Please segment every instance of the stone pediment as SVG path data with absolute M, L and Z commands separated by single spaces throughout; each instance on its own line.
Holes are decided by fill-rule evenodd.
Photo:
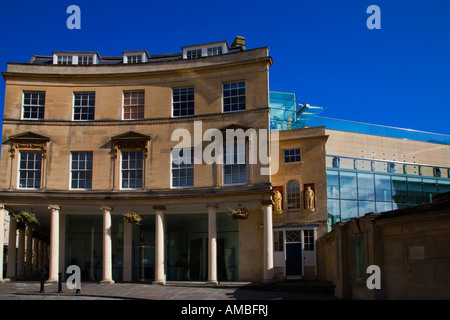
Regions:
M 227 129 L 235 130 L 237 129 L 241 129 L 245 131 L 249 129 L 256 129 L 253 127 L 240 124 L 232 123 L 232 124 L 225 126 L 219 129 L 221 132 L 225 134 Z
M 128 148 L 131 149 L 146 149 L 148 140 L 151 140 L 151 136 L 132 131 L 130 131 L 125 133 L 117 135 L 112 137 L 111 140 L 112 141 L 114 146 L 120 149 Z
M 29 131 L 27 132 L 26 132 L 11 136 L 8 137 L 8 140 L 13 141 L 25 141 L 23 140 L 32 141 L 47 141 L 45 142 L 51 141 L 51 138 L 50 138 L 46 136 Z
M 45 150 L 48 142 L 52 140 L 51 138 L 43 135 L 42 135 L 30 131 L 11 136 L 9 136 L 7 140 L 2 143 L 10 142 L 12 148 L 29 149 L 36 149 Z

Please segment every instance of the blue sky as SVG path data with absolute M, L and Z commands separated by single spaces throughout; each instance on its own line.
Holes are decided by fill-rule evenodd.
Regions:
M 121 55 L 122 51 L 147 49 L 150 54 L 180 52 L 182 46 L 223 40 L 233 41 L 236 35 L 245 36 L 248 49 L 268 46 L 275 65 L 270 70 L 270 90 L 297 92 L 299 102 L 328 107 L 322 116 L 439 133 L 449 134 L 450 94 L 450 1 L 446 0 L 338 0 L 257 1 L 253 0 L 203 1 L 140 1 L 47 0 L 35 1 L 2 1 L 0 5 L 0 71 L 6 71 L 6 62 L 28 62 L 33 54 L 49 55 L 56 50 L 97 51 L 102 55 Z M 73 4 L 81 8 L 81 30 L 69 30 L 65 24 L 70 15 L 65 10 Z M 366 11 L 371 4 L 381 8 L 381 30 L 369 30 L 365 23 L 370 16 Z M 0 82 L 0 105 L 3 111 L 4 93 L 4 78 Z

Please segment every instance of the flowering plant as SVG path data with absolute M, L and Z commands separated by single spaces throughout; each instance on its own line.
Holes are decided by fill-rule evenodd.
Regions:
M 25 210 L 18 213 L 13 214 L 13 216 L 17 221 L 17 228 L 20 229 L 25 229 L 26 226 L 29 226 L 33 224 L 40 225 L 40 224 L 34 213 L 30 211 Z
M 123 221 L 125 222 L 137 224 L 139 225 L 141 223 L 142 219 L 142 217 L 137 213 L 133 212 L 129 212 L 123 215 Z
M 233 209 L 229 208 L 231 211 L 231 215 L 233 219 L 246 219 L 248 216 L 248 209 L 244 207 L 245 208 Z

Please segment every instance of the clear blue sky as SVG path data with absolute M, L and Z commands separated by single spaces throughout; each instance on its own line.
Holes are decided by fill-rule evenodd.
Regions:
M 6 62 L 28 62 L 33 54 L 49 55 L 56 50 L 97 51 L 102 55 L 121 55 L 122 51 L 147 49 L 150 54 L 180 52 L 182 46 L 223 40 L 232 41 L 237 34 L 246 37 L 247 48 L 268 46 L 275 65 L 270 70 L 270 90 L 297 92 L 299 101 L 329 107 L 322 116 L 439 133 L 450 134 L 450 0 L 304 0 L 288 1 L 284 0 L 170 1 L 116 1 L 70 0 L 10 1 L 2 0 L 0 4 L 0 71 L 6 71 Z M 67 7 L 73 4 L 81 8 L 81 30 L 70 30 L 66 27 Z M 369 5 L 378 5 L 381 10 L 381 30 L 370 30 L 365 26 L 370 14 L 365 13 Z M 0 78 L 0 104 L 3 111 L 4 93 L 4 79 Z

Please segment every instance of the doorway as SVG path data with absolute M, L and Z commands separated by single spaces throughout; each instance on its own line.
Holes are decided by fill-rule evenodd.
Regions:
M 285 270 L 286 276 L 303 276 L 302 251 L 302 234 L 301 230 L 287 230 L 286 233 L 286 242 L 285 247 L 286 245 Z

